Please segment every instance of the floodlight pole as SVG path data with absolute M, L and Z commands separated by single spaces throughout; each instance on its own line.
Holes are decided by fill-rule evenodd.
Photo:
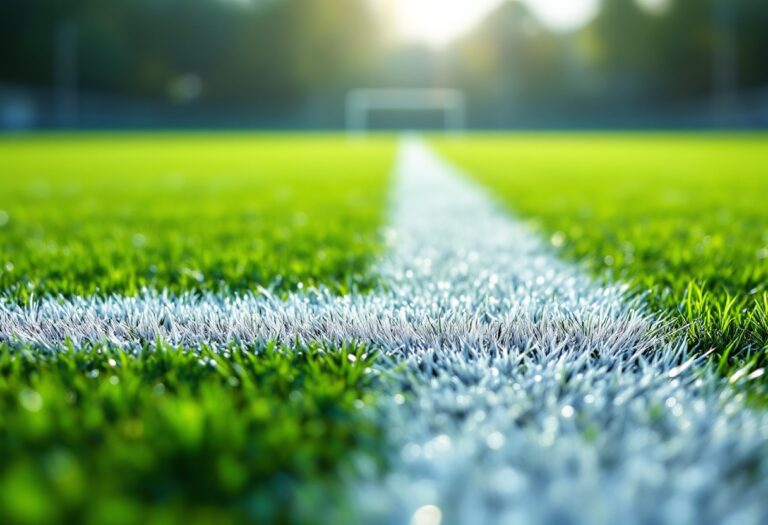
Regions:
M 78 108 L 77 83 L 78 79 L 78 33 L 76 21 L 70 17 L 60 21 L 55 30 L 53 46 L 53 80 L 58 124 L 63 127 L 71 127 L 77 124 Z
M 714 45 L 713 50 L 713 91 L 715 99 L 715 103 L 719 109 L 727 109 L 732 105 L 734 96 L 737 89 L 738 76 L 737 65 L 737 47 L 735 37 L 735 13 L 731 0 L 712 0 L 713 6 Z

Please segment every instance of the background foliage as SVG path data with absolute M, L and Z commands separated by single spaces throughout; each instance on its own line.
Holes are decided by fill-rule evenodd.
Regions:
M 604 0 L 596 18 L 578 31 L 556 32 L 541 22 L 521 0 L 504 2 L 474 29 L 444 48 L 393 40 L 388 22 L 374 7 L 387 1 L 361 0 L 147 0 L 75 1 L 45 0 L 4 0 L 0 6 L 0 36 L 5 52 L 0 67 L 0 83 L 52 88 L 56 81 L 56 55 L 60 32 L 68 24 L 76 28 L 78 88 L 87 92 L 107 93 L 221 109 L 228 107 L 244 108 L 263 117 L 302 112 L 304 125 L 337 126 L 341 123 L 341 98 L 348 88 L 363 86 L 447 86 L 463 88 L 469 94 L 473 123 L 479 126 L 549 125 L 564 114 L 586 123 L 638 114 L 638 106 L 668 115 L 670 107 L 685 109 L 685 103 L 699 102 L 725 90 L 751 93 L 768 85 L 768 71 L 764 66 L 764 51 L 768 46 L 768 6 L 763 0 L 658 0 L 666 9 L 645 9 L 641 0 Z M 732 55 L 733 80 L 718 86 L 717 57 L 721 54 Z

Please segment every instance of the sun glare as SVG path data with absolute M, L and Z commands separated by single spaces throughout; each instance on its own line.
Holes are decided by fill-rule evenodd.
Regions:
M 399 39 L 410 41 L 420 41 L 435 46 L 441 46 L 460 36 L 477 23 L 496 6 L 504 0 L 389 0 L 388 6 L 396 35 Z
M 584 24 L 594 16 L 598 7 L 598 0 L 373 0 L 383 8 L 392 23 L 394 32 L 398 39 L 406 41 L 419 41 L 435 47 L 441 47 L 465 33 L 487 16 L 498 6 L 506 1 L 520 1 L 527 4 L 533 13 L 545 24 L 556 30 L 569 30 Z
M 545 24 L 555 30 L 565 31 L 577 28 L 586 23 L 594 17 L 598 10 L 599 6 L 599 0 L 525 0 L 525 2 L 536 16 Z

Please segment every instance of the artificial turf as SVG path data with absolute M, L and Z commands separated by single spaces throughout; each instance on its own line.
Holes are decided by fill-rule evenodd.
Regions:
M 170 348 L 158 341 L 135 354 L 115 347 L 90 346 L 53 349 L 0 345 L 0 521 L 7 523 L 317 523 L 344 520 L 340 481 L 358 456 L 372 457 L 379 431 L 367 412 L 375 402 L 371 354 L 362 348 L 327 348 L 296 343 L 290 347 Z M 0 139 L 0 301 L 31 304 L 41 296 L 135 295 L 143 288 L 173 292 L 211 292 L 223 296 L 264 287 L 278 294 L 324 285 L 336 293 L 368 290 L 375 282 L 368 265 L 379 251 L 395 142 L 385 137 L 352 143 L 339 136 L 162 134 L 74 135 L 14 137 Z
M 374 374 L 368 373 L 374 356 L 362 347 L 327 348 L 320 346 L 279 347 L 272 345 L 211 350 L 172 348 L 162 345 L 133 354 L 111 347 L 70 348 L 51 353 L 28 347 L 14 348 L 0 345 L 0 522 L 22 524 L 83 523 L 323 523 L 326 518 L 344 522 L 344 505 L 338 482 L 342 474 L 354 472 L 354 458 L 374 458 L 380 434 L 372 418 Z
M 502 198 L 509 206 L 545 235 L 560 252 L 572 260 L 583 261 L 595 274 L 627 283 L 657 311 L 671 316 L 686 329 L 691 346 L 702 352 L 713 348 L 721 370 L 728 374 L 747 366 L 755 369 L 768 363 L 768 208 L 764 202 L 768 191 L 768 136 L 760 134 L 526 134 L 471 135 L 460 141 L 435 138 L 432 142 L 441 153 Z
M 255 289 L 260 285 L 283 293 L 307 286 L 326 285 L 339 293 L 368 288 L 374 283 L 367 266 L 379 246 L 378 233 L 384 214 L 395 142 L 389 137 L 352 143 L 340 136 L 162 134 L 125 136 L 63 135 L 3 138 L 0 142 L 0 294 L 25 303 L 33 295 L 135 294 L 144 287 L 174 292 L 207 291 L 222 293 Z
M 374 353 L 362 347 L 332 348 L 299 344 L 288 347 L 171 348 L 159 342 L 138 352 L 102 345 L 51 350 L 18 345 L 0 346 L 0 522 L 17 523 L 329 522 L 344 521 L 340 479 L 359 464 L 376 465 L 382 430 L 371 417 L 381 382 L 371 366 Z M 384 218 L 395 141 L 385 137 L 354 143 L 330 136 L 164 135 L 78 136 L 4 138 L 0 143 L 0 290 L 5 300 L 28 303 L 32 295 L 136 294 L 142 287 L 178 292 L 197 291 L 225 295 L 264 286 L 281 293 L 323 284 L 338 293 L 368 289 L 375 282 L 368 265 L 380 248 L 378 232 Z M 440 151 L 501 196 L 569 258 L 585 261 L 596 274 L 630 283 L 657 311 L 674 316 L 699 350 L 716 347 L 725 371 L 766 358 L 768 335 L 768 216 L 761 201 L 767 189 L 768 140 L 761 136 L 498 136 L 469 137 L 462 141 L 434 140 Z

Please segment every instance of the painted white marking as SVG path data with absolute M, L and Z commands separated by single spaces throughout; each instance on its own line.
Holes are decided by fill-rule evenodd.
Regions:
M 385 288 L 373 295 L 338 297 L 317 290 L 279 302 L 266 296 L 218 297 L 171 296 L 148 293 L 136 298 L 44 300 L 27 307 L 0 305 L 0 339 L 56 349 L 68 338 L 76 344 L 100 340 L 135 348 L 159 339 L 188 346 L 279 341 L 361 341 L 379 347 L 387 357 L 381 366 L 406 365 L 380 409 L 392 452 L 390 474 L 351 484 L 363 522 L 403 523 L 438 508 L 442 524 L 536 523 L 763 523 L 768 521 L 768 417 L 746 407 L 741 397 L 722 387 L 722 381 L 685 355 L 685 349 L 666 324 L 644 313 L 637 302 L 627 299 L 620 287 L 597 285 L 574 266 L 560 262 L 538 238 L 498 209 L 488 196 L 415 140 L 403 145 L 397 167 L 390 254 L 376 266 Z

